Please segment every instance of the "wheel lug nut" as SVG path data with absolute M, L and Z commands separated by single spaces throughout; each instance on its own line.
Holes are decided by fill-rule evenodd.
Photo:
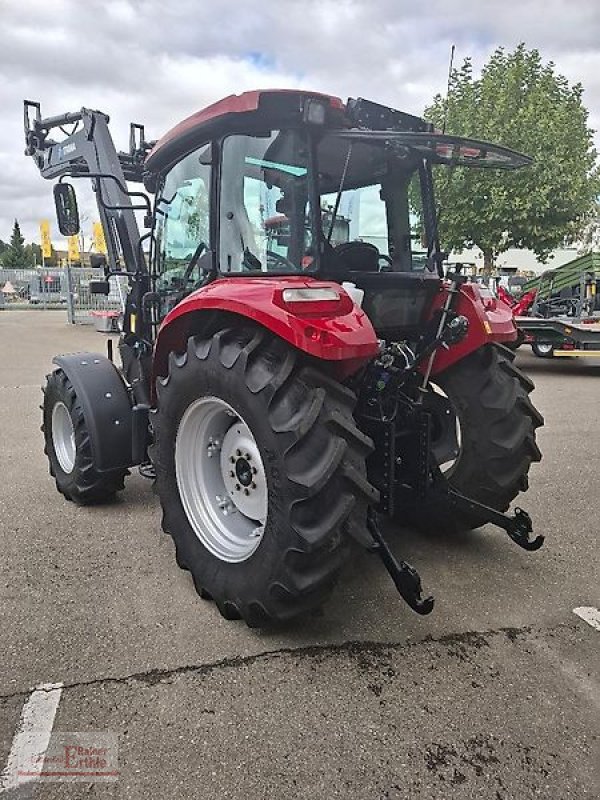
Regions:
M 241 452 L 238 448 L 236 451 L 236 456 L 239 457 L 241 456 Z
M 235 459 L 232 455 L 229 460 L 230 460 L 231 463 L 235 463 Z
M 247 496 L 249 495 L 249 491 L 246 487 L 244 490 L 244 494 Z
M 257 469 L 256 467 L 252 467 L 252 472 L 253 474 L 257 474 Z
M 233 470 L 232 469 L 229 473 L 230 477 L 235 477 L 235 474 Z
M 245 458 L 247 461 L 251 461 L 251 455 L 248 453 L 245 454 Z
M 252 482 L 251 487 L 252 489 L 256 489 L 257 487 L 256 483 L 254 482 Z
M 240 491 L 241 487 L 240 488 L 240 484 L 236 484 L 235 486 L 235 490 L 238 491 Z

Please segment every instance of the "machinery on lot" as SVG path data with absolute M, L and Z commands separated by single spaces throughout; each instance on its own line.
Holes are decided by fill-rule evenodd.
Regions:
M 528 398 L 534 384 L 514 367 L 506 346 L 517 337 L 509 309 L 487 299 L 456 270 L 444 276 L 433 192 L 432 164 L 512 169 L 529 163 L 526 157 L 496 145 L 439 134 L 425 120 L 361 99 L 348 101 L 305 91 L 254 91 L 225 99 L 189 117 L 155 143 L 146 143 L 143 126 L 132 125 L 129 153 L 116 153 L 103 113 L 87 109 L 42 119 L 39 103 L 25 102 L 26 147 L 45 178 L 59 178 L 54 191 L 60 231 L 71 236 L 79 227 L 75 193 L 65 176 L 92 180 L 108 247 L 105 275 L 91 289 L 107 294 L 111 275 L 127 275 L 130 283 L 119 346 L 121 365 L 92 352 L 58 356 L 44 389 L 43 428 L 51 474 L 64 497 L 79 503 L 102 502 L 121 490 L 132 465 L 154 480 L 163 510 L 163 527 L 174 539 L 179 566 L 190 571 L 199 594 L 214 600 L 225 618 L 242 618 L 251 626 L 286 620 L 322 605 L 354 545 L 378 552 L 404 600 L 421 615 L 432 611 L 433 598 L 423 596 L 418 571 L 394 555 L 378 525 L 381 515 L 420 529 L 452 533 L 492 522 L 527 551 L 542 546 L 525 511 L 506 512 L 518 493 L 527 489 L 529 466 L 540 458 L 534 432 L 543 420 Z M 348 220 L 348 240 L 333 245 L 337 214 Z M 412 251 L 416 218 L 427 254 Z M 142 210 L 149 233 L 139 234 L 134 210 Z M 271 219 L 282 216 L 275 250 Z M 147 193 L 127 190 L 131 181 L 143 182 Z
M 530 344 L 535 355 L 542 358 L 563 357 L 600 357 L 600 257 L 596 254 L 587 254 L 527 282 L 523 287 L 524 293 L 518 302 L 512 305 L 519 336 L 518 342 Z

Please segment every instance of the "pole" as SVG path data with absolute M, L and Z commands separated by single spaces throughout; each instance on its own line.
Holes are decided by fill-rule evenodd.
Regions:
M 453 63 L 455 51 L 455 45 L 452 43 L 449 64 L 447 84 L 446 103 L 445 101 L 444 117 L 442 131 L 443 134 L 445 134 L 448 114 L 449 102 L 449 98 L 451 86 Z
M 66 275 L 67 283 L 67 318 L 68 324 L 75 324 L 74 307 L 74 303 L 73 286 L 70 262 L 70 258 L 67 261 Z

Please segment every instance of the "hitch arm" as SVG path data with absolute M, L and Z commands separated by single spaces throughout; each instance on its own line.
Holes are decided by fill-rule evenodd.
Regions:
M 367 527 L 375 543 L 371 550 L 380 556 L 399 593 L 412 610 L 421 615 L 427 615 L 433 610 L 434 602 L 433 597 L 429 596 L 424 599 L 421 596 L 422 588 L 420 576 L 416 569 L 403 560 L 398 561 L 385 541 L 379 527 L 375 510 L 370 506 L 367 513 Z
M 503 529 L 514 542 L 527 551 L 536 551 L 544 544 L 544 536 L 538 534 L 533 540 L 528 537 L 533 529 L 531 518 L 523 509 L 516 508 L 513 515 L 505 514 L 471 499 L 466 497 L 449 486 L 447 492 L 447 499 L 453 507 L 464 511 L 477 512 L 489 522 Z

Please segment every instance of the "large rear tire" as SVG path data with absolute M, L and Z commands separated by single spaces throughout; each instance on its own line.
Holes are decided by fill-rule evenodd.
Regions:
M 158 408 L 153 423 L 155 437 L 151 455 L 156 469 L 156 485 L 163 511 L 163 527 L 174 539 L 178 564 L 191 572 L 198 593 L 215 600 L 221 614 L 228 619 L 243 618 L 250 627 L 286 620 L 319 607 L 327 597 L 351 548 L 351 525 L 364 526 L 368 503 L 376 500 L 376 492 L 366 480 L 365 459 L 372 448 L 371 440 L 358 430 L 352 416 L 356 395 L 315 368 L 307 365 L 295 349 L 261 329 L 247 327 L 220 331 L 211 337 L 190 337 L 186 353 L 170 356 L 168 377 L 157 384 Z
M 124 478 L 128 473 L 128 469 L 120 469 L 108 472 L 98 472 L 94 464 L 90 438 L 82 406 L 71 382 L 62 369 L 58 369 L 47 376 L 47 382 L 44 388 L 43 417 L 42 431 L 44 435 L 45 445 L 44 451 L 48 458 L 50 474 L 54 477 L 57 489 L 68 499 L 82 505 L 102 503 L 113 498 L 116 493 L 124 488 Z
M 535 385 L 513 365 L 514 353 L 501 346 L 487 345 L 456 364 L 434 379 L 448 397 L 458 420 L 460 437 L 458 457 L 444 474 L 451 486 L 471 498 L 500 511 L 505 511 L 518 494 L 528 488 L 528 475 L 531 464 L 540 460 L 541 454 L 536 443 L 535 430 L 543 424 L 543 419 L 531 402 L 529 395 Z M 449 532 L 476 528 L 486 522 L 475 513 L 459 513 L 445 503 L 429 504 L 423 507 L 416 506 L 409 511 L 410 524 L 424 531 Z

